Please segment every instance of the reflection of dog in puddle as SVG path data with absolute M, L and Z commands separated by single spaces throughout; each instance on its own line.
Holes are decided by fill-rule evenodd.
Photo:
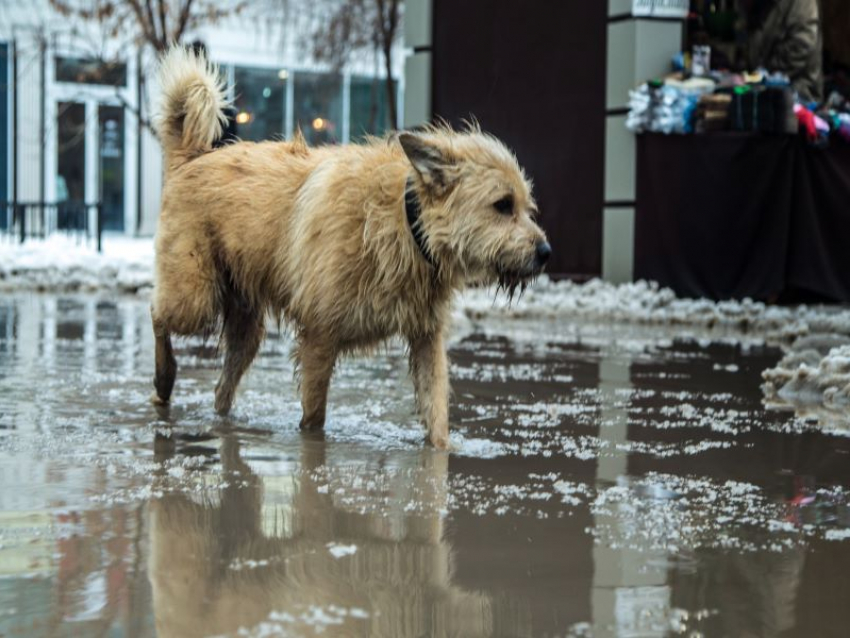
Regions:
M 150 503 L 151 525 L 150 572 L 157 632 L 161 636 L 185 637 L 230 634 L 268 622 L 273 635 L 311 635 L 318 628 L 327 636 L 483 636 L 492 632 L 492 607 L 486 596 L 461 590 L 452 584 L 452 550 L 444 538 L 440 511 L 447 507 L 447 457 L 422 449 L 406 469 L 390 478 L 394 505 L 381 504 L 375 513 L 356 513 L 345 509 L 321 475 L 325 468 L 325 443 L 303 439 L 299 469 L 288 477 L 260 478 L 241 458 L 238 440 L 229 435 L 222 439 L 221 458 L 226 485 L 212 502 L 199 503 L 184 493 L 171 493 Z M 272 481 L 282 503 L 266 505 L 263 498 Z M 401 504 L 416 501 L 416 513 L 405 512 Z
M 444 341 L 454 292 L 470 285 L 498 284 L 512 293 L 542 271 L 552 251 L 535 219 L 536 207 L 529 182 L 513 155 L 502 143 L 473 126 L 461 133 L 443 126 L 357 144 L 309 148 L 300 134 L 290 141 L 230 144 L 213 151 L 213 142 L 220 136 L 225 98 L 217 72 L 205 59 L 175 47 L 164 59 L 159 77 L 163 95 L 158 130 L 165 154 L 165 185 L 156 242 L 156 279 L 152 305 L 156 365 L 154 402 L 167 403 L 171 397 L 177 368 L 170 335 L 209 334 L 221 328 L 225 350 L 223 371 L 215 393 L 215 410 L 224 415 L 230 410 L 239 381 L 256 356 L 263 338 L 267 312 L 296 327 L 303 429 L 318 429 L 324 425 L 329 384 L 338 357 L 371 350 L 394 335 L 407 341 L 417 402 L 431 442 L 438 448 L 448 447 L 448 365 Z

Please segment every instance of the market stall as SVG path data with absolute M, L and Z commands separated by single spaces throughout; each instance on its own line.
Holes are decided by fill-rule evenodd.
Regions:
M 749 297 L 766 300 L 783 298 L 850 301 L 850 250 L 846 247 L 850 233 L 850 144 L 834 144 L 826 148 L 816 148 L 796 135 L 770 135 L 728 132 L 701 136 L 641 135 L 638 140 L 637 205 L 635 237 L 635 278 L 657 281 L 684 296 L 720 299 Z
M 684 296 L 726 298 L 850 300 L 850 251 L 845 247 L 850 234 L 850 104 L 841 88 L 841 65 L 826 66 L 825 80 L 818 69 L 795 70 L 759 69 L 747 73 L 733 67 L 722 44 L 690 32 L 691 45 L 673 61 L 677 70 L 665 78 L 648 82 L 632 91 L 627 127 L 637 134 L 637 160 L 634 277 L 655 280 Z M 719 24 L 727 30 L 730 19 Z M 694 3 L 702 5 L 732 3 Z

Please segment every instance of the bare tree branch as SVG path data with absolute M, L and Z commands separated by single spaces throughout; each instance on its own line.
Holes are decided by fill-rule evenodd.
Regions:
M 180 13 L 176 29 L 174 35 L 174 40 L 179 41 L 181 40 L 188 24 L 192 8 L 193 0 L 186 0 L 180 12 Z
M 386 95 L 391 129 L 398 126 L 395 81 L 393 77 L 393 47 L 400 34 L 402 0 L 314 0 L 314 6 L 320 7 L 317 24 L 311 32 L 313 55 L 319 61 L 325 62 L 337 69 L 343 69 L 356 52 L 366 50 L 380 52 L 386 77 Z
M 159 50 L 163 50 L 169 45 L 169 34 L 167 24 L 167 11 L 166 4 L 167 0 L 158 0 L 158 10 L 162 37 L 160 44 L 163 48 Z
M 156 21 L 154 17 L 153 9 L 151 0 L 145 0 L 145 6 L 147 21 L 150 26 L 150 32 L 153 38 L 148 42 L 157 50 L 161 50 L 157 45 L 160 39 L 159 35 L 157 33 L 157 28 Z
M 151 42 L 156 40 L 156 34 L 151 29 L 151 25 L 147 18 L 147 15 L 138 0 L 128 0 L 128 3 L 132 12 L 136 19 L 145 40 Z

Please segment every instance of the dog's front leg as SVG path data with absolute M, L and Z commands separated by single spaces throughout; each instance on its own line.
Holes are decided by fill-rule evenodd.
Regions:
M 427 429 L 430 442 L 438 449 L 446 449 L 449 445 L 448 408 L 449 399 L 448 362 L 442 334 L 437 334 L 410 340 L 410 365 L 419 409 Z
M 337 354 L 336 349 L 321 337 L 302 335 L 299 343 L 297 357 L 300 380 L 300 386 L 303 412 L 300 424 L 301 430 L 321 429 L 324 425 L 326 413 L 326 405 L 329 386 Z

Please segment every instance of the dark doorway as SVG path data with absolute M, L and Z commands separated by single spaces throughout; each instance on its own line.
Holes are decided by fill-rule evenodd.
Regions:
M 565 275 L 599 275 L 601 271 L 606 62 L 607 2 L 521 2 L 517 0 L 434 0 L 433 69 L 433 113 L 458 126 L 469 116 L 477 117 L 483 128 L 509 144 L 533 180 L 542 220 L 554 249 L 549 272 Z
M 99 124 L 100 140 L 99 144 L 100 166 L 100 198 L 103 208 L 103 229 L 108 230 L 124 231 L 124 111 L 123 107 L 100 105 L 99 110 Z
M 84 205 L 86 198 L 86 107 L 85 103 L 67 102 L 59 102 L 58 107 L 58 157 L 56 182 L 57 226 L 62 229 L 80 229 L 84 227 Z

